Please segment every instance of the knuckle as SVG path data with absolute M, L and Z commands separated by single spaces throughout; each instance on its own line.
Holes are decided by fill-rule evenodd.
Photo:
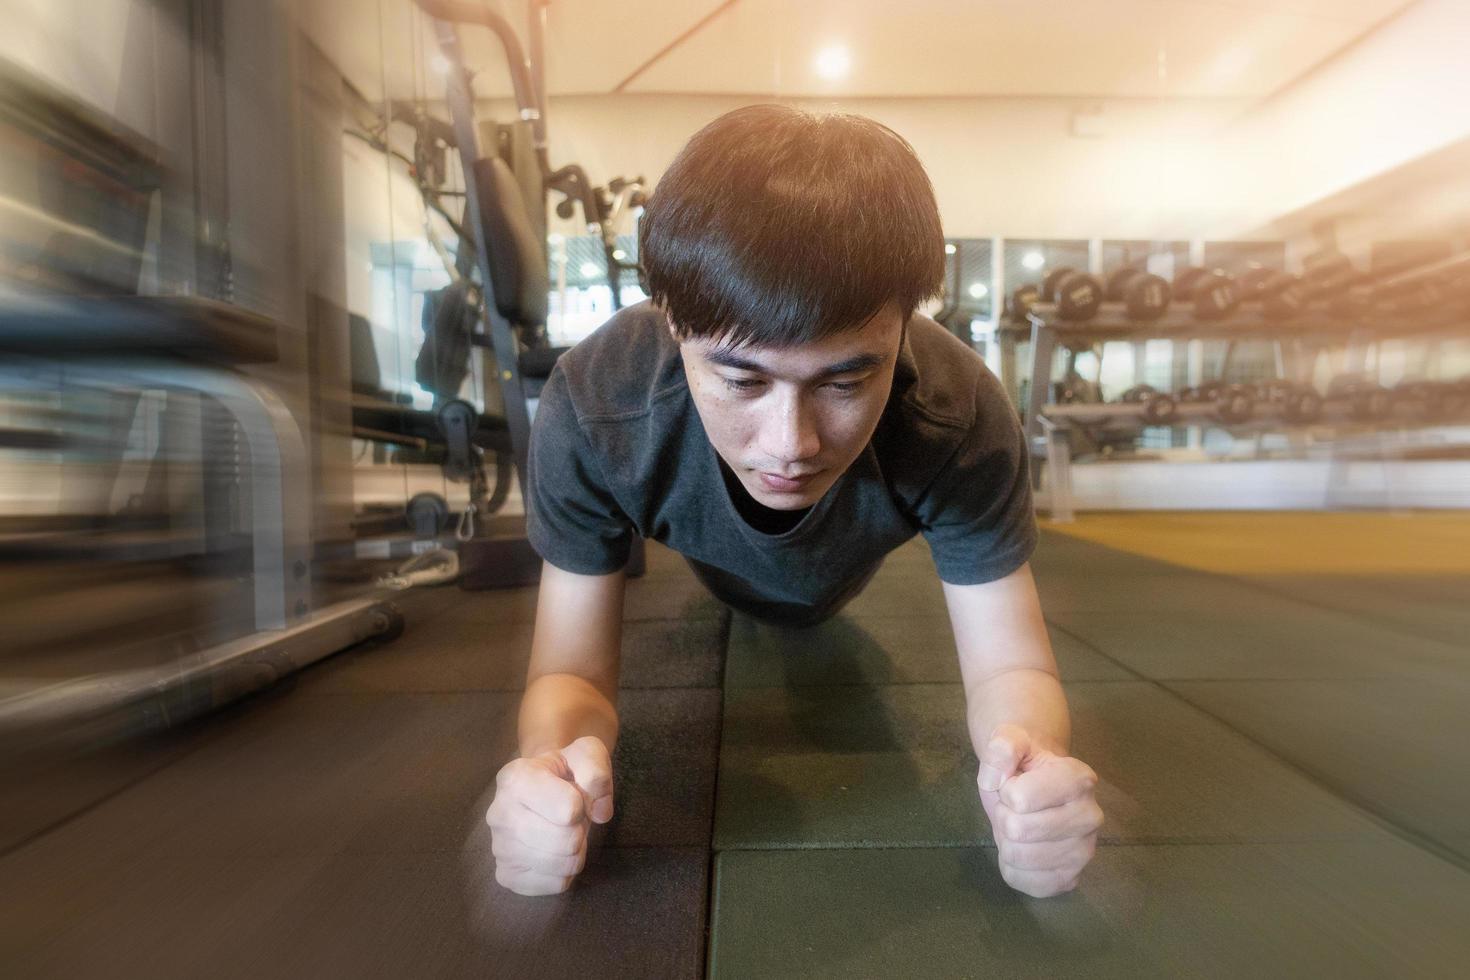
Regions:
M 508 763 L 497 772 L 496 783 L 498 789 L 513 789 L 522 779 L 526 760 L 517 759 Z
M 584 834 L 578 829 L 560 828 L 547 835 L 545 842 L 547 850 L 562 856 L 576 855 L 580 850 Z
M 562 877 L 575 874 L 580 870 L 577 866 L 577 860 L 576 856 L 554 855 L 543 855 L 537 860 L 536 867 L 537 872 L 551 877 Z
M 1005 815 L 1002 821 L 1004 834 L 1011 842 L 1023 843 L 1029 841 L 1029 830 L 1030 822 L 1013 812 Z

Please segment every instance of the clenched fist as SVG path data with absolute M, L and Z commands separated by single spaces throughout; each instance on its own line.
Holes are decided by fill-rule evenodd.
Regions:
M 1039 899 L 1074 890 L 1081 872 L 1095 853 L 1097 834 L 1104 816 L 1093 795 L 1098 775 L 1082 761 L 1034 747 L 1026 730 L 1004 723 L 996 728 L 981 755 L 978 782 L 981 800 L 997 843 L 1001 875 L 1012 888 Z
M 492 831 L 492 852 L 496 859 L 496 881 L 518 894 L 530 896 L 554 894 L 568 890 L 573 879 L 585 866 L 590 823 L 604 824 L 613 816 L 613 790 L 612 767 L 608 749 L 599 738 L 586 735 L 562 749 L 512 761 L 502 768 L 496 777 L 496 792 L 485 818 Z

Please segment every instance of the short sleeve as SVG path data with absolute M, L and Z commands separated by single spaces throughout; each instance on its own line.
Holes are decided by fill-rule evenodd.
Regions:
M 531 433 L 527 478 L 527 534 L 533 548 L 546 562 L 571 573 L 594 575 L 611 573 L 627 565 L 634 527 L 615 501 L 579 421 L 560 365 L 554 369 L 542 391 Z
M 953 452 L 917 504 L 915 512 L 942 582 L 958 585 L 980 584 L 1006 577 L 1028 561 L 1038 540 L 1025 438 L 1017 415 L 993 374 L 983 370 L 978 381 L 975 423 L 959 438 Z

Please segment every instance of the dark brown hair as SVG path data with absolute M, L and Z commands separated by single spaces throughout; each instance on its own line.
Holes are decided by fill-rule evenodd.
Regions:
M 779 105 L 756 105 L 735 110 L 709 123 L 688 142 L 659 181 L 639 224 L 639 255 L 652 301 L 666 312 L 682 338 L 718 338 L 729 344 L 780 347 L 806 343 L 865 325 L 889 303 L 896 303 L 906 323 L 920 304 L 942 293 L 945 266 L 943 233 L 932 186 L 912 147 L 894 131 L 872 120 L 851 114 L 818 115 Z

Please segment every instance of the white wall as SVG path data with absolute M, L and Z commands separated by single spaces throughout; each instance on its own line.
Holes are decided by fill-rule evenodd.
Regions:
M 947 234 L 955 237 L 1188 238 L 1197 234 L 1211 213 L 1210 172 L 1212 141 L 1245 106 L 1240 100 L 1116 100 L 963 98 L 932 100 L 873 99 L 832 102 L 785 100 L 789 104 L 818 111 L 837 109 L 871 116 L 896 130 L 913 144 L 934 184 Z M 615 95 L 552 98 L 548 107 L 548 136 L 553 167 L 580 162 L 598 184 L 618 175 L 642 175 L 655 182 L 687 140 L 718 115 L 762 98 Z M 1072 136 L 1073 112 L 1100 110 L 1104 135 L 1095 139 Z M 508 102 L 486 102 L 481 111 L 506 121 L 515 116 Z M 558 226 L 571 235 L 580 229 Z
M 1423 0 L 1248 113 L 1220 141 L 1219 152 L 1224 171 L 1231 175 L 1228 211 L 1210 231 L 1221 235 L 1250 234 L 1254 229 L 1470 137 L 1470 74 L 1464 46 L 1470 35 L 1470 4 L 1462 0 Z
M 146 0 L 4 0 L 0 55 L 45 81 L 103 111 L 146 138 L 160 142 L 153 72 L 158 46 L 176 41 L 180 33 Z

